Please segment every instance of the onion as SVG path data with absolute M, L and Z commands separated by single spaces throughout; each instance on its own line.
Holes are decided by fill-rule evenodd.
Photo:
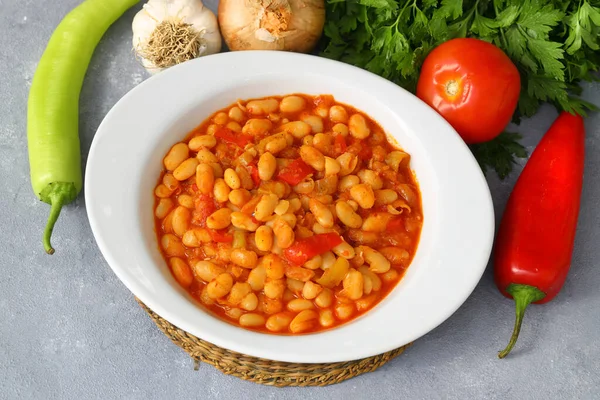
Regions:
M 221 0 L 218 9 L 218 19 L 222 35 L 230 50 L 282 50 L 307 53 L 313 49 L 321 36 L 325 20 L 324 0 Z

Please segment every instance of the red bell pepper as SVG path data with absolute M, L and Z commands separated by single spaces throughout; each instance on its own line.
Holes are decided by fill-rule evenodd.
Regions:
M 392 219 L 387 223 L 386 227 L 386 231 L 391 232 L 392 232 L 405 229 L 404 228 L 404 219 L 401 217 L 397 217 L 393 219 Z
M 314 173 L 314 169 L 308 165 L 300 158 L 298 158 L 285 167 L 278 173 L 277 178 L 286 182 L 291 185 L 296 185 L 302 181 L 305 177 L 312 173 Z
M 231 129 L 224 127 L 219 127 L 216 131 L 214 136 L 221 139 L 227 143 L 234 144 L 238 146 L 243 148 L 248 144 L 253 142 L 253 137 L 245 134 L 233 132 Z
M 252 163 L 248 165 L 248 167 L 250 174 L 255 186 L 257 187 L 260 185 L 261 181 L 260 177 L 259 176 L 257 165 L 254 163 Z
M 517 341 L 526 307 L 531 303 L 545 303 L 553 299 L 559 292 L 570 268 L 579 210 L 583 179 L 585 130 L 582 117 L 563 112 L 552 125 L 532 154 L 510 195 L 497 235 L 494 258 L 495 281 L 502 294 L 516 301 L 516 319 L 513 334 L 507 347 L 497 355 L 503 359 L 512 349 Z
M 351 146 L 355 147 L 358 146 L 359 150 L 357 154 L 358 158 L 363 161 L 367 161 L 371 159 L 372 157 L 372 148 L 366 143 L 367 142 L 359 139 L 353 138 L 351 140 Z
M 372 148 L 365 143 L 361 143 L 362 147 L 358 155 L 359 159 L 363 161 L 367 161 L 371 159 L 373 154 L 372 149 Z
M 339 134 L 335 136 L 334 141 L 334 147 L 336 154 L 342 154 L 346 151 L 347 147 L 346 139 L 340 134 Z
M 318 234 L 313 236 L 297 240 L 289 247 L 284 250 L 284 257 L 293 264 L 302 265 L 307 261 L 316 256 L 324 253 L 332 249 L 343 242 L 343 240 L 335 231 L 330 233 Z
M 208 229 L 210 235 L 213 241 L 221 243 L 231 243 L 233 240 L 233 235 L 226 232 L 228 231 L 224 230 L 218 230 Z
M 193 223 L 203 227 L 205 226 L 207 217 L 217 210 L 213 199 L 210 195 L 200 194 L 195 198 L 195 209 L 192 221 Z

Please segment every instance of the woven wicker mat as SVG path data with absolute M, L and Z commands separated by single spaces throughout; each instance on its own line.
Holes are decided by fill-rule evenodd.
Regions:
M 222 372 L 246 380 L 265 385 L 282 387 L 289 386 L 325 386 L 341 382 L 367 372 L 372 372 L 403 352 L 410 344 L 404 346 L 386 353 L 358 360 L 335 363 L 309 364 L 278 362 L 245 355 L 224 349 L 196 337 L 176 327 L 156 314 L 138 299 L 136 298 L 141 307 L 146 311 L 161 331 L 177 345 L 187 352 L 195 361 L 198 369 L 201 361 L 214 366 Z

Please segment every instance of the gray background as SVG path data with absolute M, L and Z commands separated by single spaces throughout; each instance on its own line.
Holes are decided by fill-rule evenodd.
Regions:
M 83 195 L 63 212 L 53 237 L 57 252 L 52 258 L 44 254 L 39 240 L 50 208 L 36 199 L 30 187 L 26 142 L 26 99 L 37 62 L 55 25 L 80 0 L 0 0 L 0 178 L 3 184 L 0 201 L 0 399 L 69 399 L 88 398 L 117 399 L 216 398 L 275 399 L 312 398 L 336 399 L 387 398 L 432 399 L 596 399 L 600 398 L 600 272 L 596 261 L 600 258 L 598 200 L 600 196 L 600 117 L 597 113 L 586 120 L 586 176 L 572 270 L 560 295 L 548 305 L 530 307 L 519 343 L 509 359 L 498 360 L 495 352 L 504 347 L 512 329 L 514 304 L 497 293 L 489 267 L 472 296 L 447 322 L 417 341 L 407 352 L 375 372 L 326 388 L 269 388 L 224 375 L 208 365 L 195 372 L 191 360 L 157 329 L 105 262 L 96 245 L 87 220 Z M 131 53 L 131 21 L 139 5 L 112 26 L 95 52 L 81 95 L 80 123 L 84 161 L 98 123 L 119 98 L 147 77 Z M 523 123 L 518 130 L 525 134 L 524 143 L 531 151 L 557 113 L 547 106 L 534 118 Z M 491 174 L 488 178 L 498 219 L 520 168 L 503 183 Z M 600 104 L 600 84 L 585 85 L 585 98 Z M 214 10 L 216 1 L 206 3 Z

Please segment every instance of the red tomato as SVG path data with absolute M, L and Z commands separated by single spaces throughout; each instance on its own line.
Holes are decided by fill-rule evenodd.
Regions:
M 278 173 L 277 178 L 286 182 L 291 185 L 296 185 L 302 181 L 305 177 L 314 172 L 313 168 L 308 165 L 300 158 L 298 158 L 285 167 Z
M 240 147 L 244 148 L 247 144 L 252 143 L 253 139 L 251 136 L 242 134 L 238 132 L 234 132 L 230 129 L 225 127 L 221 127 L 216 131 L 214 136 L 223 140 L 228 143 L 235 144 Z
M 228 231 L 224 230 L 216 230 L 208 229 L 209 233 L 213 241 L 221 243 L 231 243 L 233 240 L 233 235 L 226 232 Z
M 192 223 L 205 227 L 207 217 L 213 213 L 216 209 L 213 198 L 209 195 L 199 194 L 195 199 L 195 209 L 193 213 Z
M 334 147 L 336 154 L 340 155 L 346 151 L 347 147 L 346 141 L 344 137 L 340 134 L 339 134 L 335 136 L 334 145 Z
M 307 261 L 316 256 L 332 249 L 343 242 L 343 239 L 336 233 L 332 232 L 330 233 L 318 234 L 313 236 L 298 240 L 291 246 L 284 250 L 284 257 L 293 264 L 300 265 L 304 264 Z
M 435 48 L 424 61 L 417 86 L 417 96 L 441 114 L 454 128 L 467 144 L 487 142 L 500 134 L 508 124 L 516 108 L 520 93 L 520 76 L 516 67 L 505 53 L 494 45 L 478 39 L 468 38 L 458 38 L 446 42 Z
M 248 165 L 248 168 L 252 179 L 255 185 L 255 186 L 259 186 L 261 182 L 258 171 L 257 166 L 255 163 L 251 163 L 253 164 Z
M 403 218 L 399 217 L 397 217 L 397 218 L 390 220 L 386 226 L 386 231 L 391 232 L 397 231 L 403 229 L 404 229 L 404 222 Z
M 370 160 L 372 157 L 372 148 L 366 143 L 361 140 L 358 140 L 354 143 L 359 143 L 361 149 L 358 154 L 359 159 L 365 161 Z

